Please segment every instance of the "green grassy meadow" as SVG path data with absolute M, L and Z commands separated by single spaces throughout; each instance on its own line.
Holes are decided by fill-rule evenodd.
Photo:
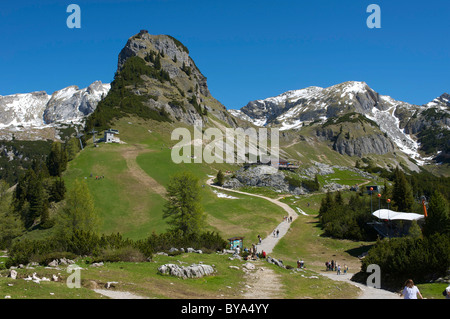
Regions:
M 145 238 L 153 232 L 161 233 L 167 230 L 167 224 L 163 218 L 164 190 L 173 174 L 186 170 L 194 174 L 201 182 L 201 203 L 206 214 L 207 230 L 218 232 L 224 239 L 235 236 L 244 236 L 244 246 L 249 247 L 257 241 L 257 236 L 266 237 L 282 220 L 286 213 L 282 208 L 264 199 L 227 191 L 218 191 L 236 199 L 220 198 L 205 182 L 219 170 L 235 170 L 240 167 L 227 164 L 187 163 L 175 164 L 171 159 L 171 147 L 178 142 L 169 140 L 173 127 L 169 124 L 130 118 L 118 120 L 114 128 L 120 130 L 120 137 L 124 144 L 101 144 L 94 148 L 92 142 L 70 162 L 63 177 L 69 192 L 75 180 L 82 179 L 86 181 L 102 222 L 100 232 L 108 234 L 119 232 L 125 237 L 135 240 Z M 18 269 L 19 280 L 6 279 L 7 271 L 0 266 L 0 299 L 9 296 L 13 299 L 39 298 L 60 299 L 83 299 L 106 298 L 94 292 L 93 288 L 103 288 L 106 282 L 117 281 L 115 290 L 126 291 L 149 298 L 168 299 L 180 298 L 213 299 L 241 298 L 246 289 L 247 280 L 243 271 L 229 268 L 233 266 L 241 268 L 244 261 L 230 260 L 228 255 L 187 253 L 174 256 L 155 255 L 151 262 L 135 263 L 129 262 L 107 263 L 101 268 L 92 268 L 82 259 L 76 261 L 82 268 L 82 289 L 69 289 L 64 282 L 68 275 L 64 270 L 52 270 L 40 266 L 32 270 Z M 271 255 L 294 267 L 298 258 L 305 260 L 306 270 L 302 272 L 295 272 L 261 261 L 256 262 L 259 267 L 271 268 L 280 278 L 281 286 L 280 298 L 294 299 L 301 298 L 356 298 L 359 290 L 349 283 L 337 282 L 319 275 L 325 269 L 324 262 L 333 259 L 349 266 L 349 271 L 354 274 L 360 270 L 360 262 L 357 256 L 371 247 L 372 242 L 357 242 L 323 237 L 317 216 L 324 193 L 318 193 L 303 196 L 286 196 L 280 200 L 288 204 L 295 210 L 301 209 L 309 216 L 301 215 L 293 222 L 289 231 L 280 241 Z M 204 278 L 184 280 L 158 274 L 157 268 L 164 263 L 181 263 L 188 265 L 201 262 L 215 266 L 216 275 Z M 345 165 L 353 164 L 353 160 L 330 150 L 316 149 L 312 146 L 300 149 L 295 145 L 286 150 L 290 153 L 300 153 L 304 156 Z M 350 186 L 365 181 L 349 171 L 336 170 L 334 174 L 319 177 L 320 184 L 332 181 Z M 21 279 L 37 271 L 39 277 L 49 277 L 56 272 L 61 276 L 61 282 L 42 282 L 38 284 Z M 426 298 L 439 298 L 441 285 L 419 285 Z M 284 195 L 267 189 L 246 188 L 242 191 L 278 198 Z M 51 230 L 30 231 L 28 238 L 42 238 L 51 234 Z M 343 192 L 343 197 L 351 196 L 351 192 Z M 99 180 L 96 176 L 105 176 Z

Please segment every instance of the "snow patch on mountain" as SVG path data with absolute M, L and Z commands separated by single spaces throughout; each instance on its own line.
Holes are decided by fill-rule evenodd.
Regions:
M 269 126 L 278 127 L 281 131 L 286 130 L 299 129 L 312 122 L 324 122 L 333 117 L 337 117 L 350 112 L 360 113 L 377 123 L 380 128 L 397 146 L 404 153 L 415 160 L 421 166 L 433 157 L 421 157 L 419 152 L 420 146 L 415 135 L 410 135 L 405 131 L 408 120 L 414 116 L 420 116 L 421 112 L 431 107 L 448 112 L 450 108 L 450 95 L 446 93 L 424 106 L 420 106 L 396 100 L 389 96 L 381 95 L 374 91 L 364 82 L 349 81 L 324 88 L 314 86 L 299 90 L 292 90 L 279 95 L 262 100 L 251 101 L 240 110 L 235 110 L 231 113 L 235 116 L 259 126 Z M 408 133 L 412 128 L 408 127 Z
M 0 129 L 5 128 L 11 129 L 30 128 L 45 128 L 56 122 L 62 124 L 77 123 L 81 123 L 85 117 L 94 111 L 98 103 L 102 97 L 106 96 L 110 89 L 110 84 L 104 84 L 99 81 L 96 81 L 86 88 L 80 89 L 76 86 L 72 86 L 56 91 L 52 95 L 48 95 L 45 91 L 0 96 Z

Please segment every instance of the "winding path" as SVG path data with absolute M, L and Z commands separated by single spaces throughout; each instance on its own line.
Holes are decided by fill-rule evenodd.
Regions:
M 354 274 L 349 273 L 345 274 L 337 275 L 336 272 L 325 272 L 320 273 L 320 274 L 329 278 L 336 281 L 344 281 L 357 287 L 361 290 L 361 292 L 357 299 L 401 299 L 400 294 L 395 293 L 382 289 L 373 288 L 363 284 L 355 282 L 350 280 Z
M 345 281 L 360 288 L 361 292 L 358 299 L 400 299 L 399 295 L 395 293 L 386 290 L 369 287 L 365 285 L 351 281 L 352 274 L 338 275 L 333 272 L 328 273 L 322 273 L 320 274 L 336 281 Z M 266 276 L 256 275 L 251 279 L 256 280 L 255 287 L 244 295 L 244 298 L 255 298 L 262 299 L 275 297 L 272 295 L 266 295 L 260 291 L 267 291 L 266 287 L 273 287 L 277 282 L 277 278 L 268 276 L 267 272 Z M 271 253 L 278 242 L 288 231 L 291 223 L 286 221 L 281 222 L 275 230 L 279 229 L 279 236 L 275 237 L 271 234 L 263 240 L 260 245 L 256 245 L 259 253 L 263 250 L 267 253 Z M 262 195 L 255 194 L 224 188 L 213 184 L 214 177 L 207 180 L 207 184 L 212 187 L 225 191 L 257 197 L 265 199 L 283 208 L 294 221 L 299 215 L 288 205 L 281 202 L 277 199 L 270 198 Z M 300 214 L 307 215 L 306 213 L 299 208 L 296 208 Z
M 257 251 L 262 253 L 263 249 L 266 253 L 271 253 L 278 242 L 287 232 L 290 228 L 291 222 L 283 221 L 276 227 L 274 231 L 278 230 L 279 232 L 278 236 L 273 236 L 272 233 L 264 239 L 262 239 L 261 244 L 257 245 Z M 232 192 L 245 195 L 262 198 L 269 201 L 282 208 L 288 213 L 288 217 L 292 217 L 292 221 L 296 220 L 298 216 L 297 212 L 288 205 L 281 202 L 277 199 L 270 198 L 262 195 L 249 193 L 231 189 L 221 187 L 213 184 L 214 177 L 212 177 L 207 180 L 207 184 L 212 187 L 218 189 L 229 192 Z M 300 210 L 303 215 L 305 213 Z
M 166 191 L 165 187 L 160 184 L 146 173 L 139 165 L 136 160 L 137 156 L 152 151 L 151 149 L 147 149 L 141 145 L 133 144 L 128 147 L 124 148 L 120 148 L 121 154 L 126 161 L 128 168 L 128 172 L 142 185 L 147 189 L 150 189 L 164 198 L 166 195 Z

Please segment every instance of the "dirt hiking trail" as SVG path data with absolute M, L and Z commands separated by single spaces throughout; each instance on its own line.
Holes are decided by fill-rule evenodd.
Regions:
M 120 153 L 126 161 L 130 175 L 134 177 L 138 181 L 145 187 L 160 195 L 165 198 L 166 194 L 166 188 L 160 184 L 146 173 L 138 164 L 136 160 L 137 156 L 149 152 L 153 151 L 150 149 L 146 149 L 145 146 L 134 144 L 128 147 L 120 149 Z

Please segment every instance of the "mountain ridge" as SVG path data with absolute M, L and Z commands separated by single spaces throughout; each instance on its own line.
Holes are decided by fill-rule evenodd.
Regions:
M 371 89 L 365 82 L 353 81 L 348 81 L 326 88 L 322 88 L 314 86 L 298 90 L 291 90 L 274 97 L 251 101 L 239 110 L 229 110 L 230 113 L 257 126 L 278 127 L 281 131 L 290 130 L 301 130 L 303 126 L 316 123 L 324 124 L 327 120 L 355 112 L 363 115 L 367 118 L 377 123 L 383 135 L 390 138 L 402 152 L 415 159 L 421 165 L 440 154 L 439 152 L 449 153 L 443 137 L 435 151 L 424 155 L 421 146 L 424 142 L 424 138 L 420 134 L 428 127 L 438 127 L 446 132 L 450 126 L 450 109 L 447 98 L 448 94 L 444 94 L 427 104 L 420 106 L 396 100 L 389 96 L 380 94 Z M 392 150 L 388 147 L 382 153 Z M 435 114 L 429 111 L 431 109 L 436 110 Z M 382 144 L 390 145 L 383 140 Z
M 66 124 L 72 122 L 78 122 L 94 109 L 103 96 L 109 92 L 110 84 L 104 84 L 100 81 L 96 81 L 85 88 L 80 89 L 77 85 L 72 85 L 54 92 L 50 95 L 45 91 L 38 91 L 27 93 L 20 93 L 3 96 L 0 96 L 0 128 L 16 127 L 20 126 L 40 128 L 50 124 L 58 122 L 62 124 Z

